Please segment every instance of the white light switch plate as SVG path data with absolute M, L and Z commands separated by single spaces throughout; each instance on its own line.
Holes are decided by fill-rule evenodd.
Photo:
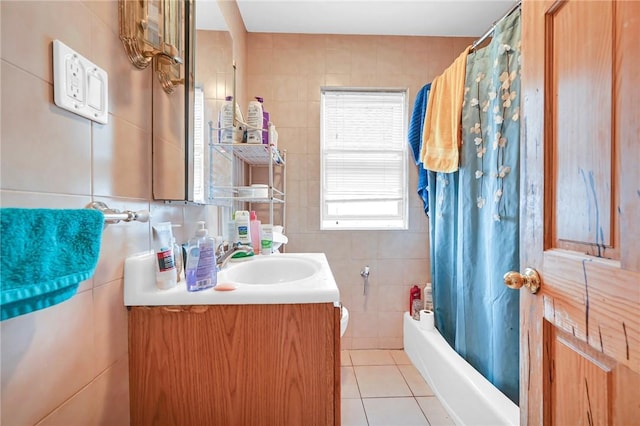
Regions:
M 108 121 L 108 76 L 105 71 L 58 40 L 53 40 L 53 47 L 54 102 L 57 106 L 105 125 Z

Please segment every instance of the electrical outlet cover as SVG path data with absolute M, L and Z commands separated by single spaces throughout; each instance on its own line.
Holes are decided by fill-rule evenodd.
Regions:
M 108 76 L 105 71 L 58 40 L 53 40 L 53 47 L 54 102 L 57 106 L 94 121 L 104 124 L 108 123 Z

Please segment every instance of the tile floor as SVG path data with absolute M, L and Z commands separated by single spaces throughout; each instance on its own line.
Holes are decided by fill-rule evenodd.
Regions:
M 342 426 L 393 426 L 416 425 L 455 425 L 441 404 L 403 350 L 345 350 L 341 352 Z

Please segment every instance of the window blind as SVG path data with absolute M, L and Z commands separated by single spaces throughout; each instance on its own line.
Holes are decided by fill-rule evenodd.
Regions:
M 407 229 L 407 146 L 406 142 L 407 114 L 406 90 L 353 90 L 323 88 L 321 99 L 321 229 Z

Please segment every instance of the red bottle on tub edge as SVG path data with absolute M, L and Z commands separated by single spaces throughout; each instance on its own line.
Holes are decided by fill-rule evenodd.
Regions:
M 421 304 L 422 303 L 421 296 L 421 291 L 419 285 L 415 285 L 410 289 L 409 311 L 411 316 L 415 319 L 419 319 L 419 311 L 422 309 Z

